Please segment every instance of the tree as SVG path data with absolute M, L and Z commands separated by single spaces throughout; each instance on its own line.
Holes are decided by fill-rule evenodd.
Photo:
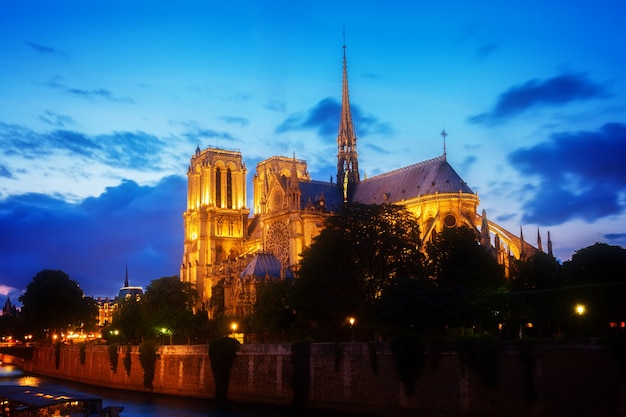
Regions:
M 28 285 L 25 293 L 20 296 L 19 300 L 22 304 L 22 313 L 26 324 L 36 336 L 42 336 L 44 331 L 48 330 L 54 332 L 80 328 L 90 329 L 94 327 L 97 314 L 97 305 L 93 299 L 85 297 L 77 282 L 70 279 L 66 273 L 60 270 L 42 270 L 36 274 Z
M 514 260 L 511 265 L 511 269 L 510 278 L 512 291 L 533 290 L 537 290 L 557 288 L 562 285 L 562 267 L 553 256 L 538 251 L 527 259 Z
M 360 330 L 373 330 L 376 322 L 375 305 L 387 285 L 396 277 L 417 277 L 423 275 L 420 234 L 417 219 L 404 207 L 392 205 L 375 205 L 349 204 L 327 219 L 323 231 L 303 253 L 299 275 L 294 284 L 294 305 L 301 323 L 317 332 L 317 338 L 334 339 L 345 331 L 347 317 L 355 315 Z
M 250 329 L 253 333 L 257 333 L 264 342 L 277 341 L 284 341 L 289 339 L 289 332 L 293 327 L 295 320 L 293 309 L 293 280 L 281 280 L 279 281 L 269 281 L 261 283 L 257 286 L 256 293 L 256 302 L 254 308 L 254 313 L 251 319 Z
M 626 282 L 626 249 L 619 246 L 610 245 L 603 243 L 595 243 L 595 244 L 579 250 L 574 253 L 570 261 L 566 261 L 563 265 L 568 285 L 595 284 L 613 282 Z
M 455 309 L 449 312 L 450 325 L 473 325 L 485 321 L 490 315 L 488 300 L 489 296 L 504 290 L 506 283 L 502 267 L 498 264 L 496 258 L 485 248 L 480 245 L 478 233 L 466 226 L 450 228 L 445 228 L 430 242 L 426 246 L 428 272 L 435 285 L 439 288 L 447 291 L 449 299 L 454 300 L 451 304 Z
M 154 279 L 147 287 L 142 301 L 143 315 L 148 332 L 152 332 L 156 336 L 161 335 L 171 337 L 175 335 L 185 336 L 189 340 L 193 335 L 194 309 L 198 303 L 198 294 L 190 283 L 183 282 L 176 276 Z
M 141 301 L 136 299 L 135 296 L 127 299 L 118 300 L 118 307 L 115 311 L 112 318 L 112 324 L 111 329 L 119 331 L 121 333 L 121 337 L 128 342 L 135 343 L 139 343 L 146 331 L 145 326 L 144 311 L 141 304 Z

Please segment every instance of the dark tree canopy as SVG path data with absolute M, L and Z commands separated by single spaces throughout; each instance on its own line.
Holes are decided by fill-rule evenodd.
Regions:
M 406 208 L 393 205 L 372 205 L 350 204 L 326 220 L 324 229 L 309 248 L 304 251 L 298 278 L 295 282 L 295 295 L 294 302 L 299 318 L 311 323 L 321 332 L 320 337 L 328 337 L 342 331 L 348 316 L 356 316 L 362 328 L 373 325 L 374 317 L 373 305 L 379 299 L 384 288 L 396 277 L 417 277 L 423 275 L 420 233 L 416 218 Z
M 438 287 L 456 287 L 460 286 L 472 289 L 489 290 L 501 289 L 504 284 L 504 272 L 494 256 L 485 248 L 480 245 L 477 232 L 465 226 L 450 228 L 445 228 L 430 242 L 426 246 L 428 273 Z
M 575 252 L 570 261 L 564 262 L 563 266 L 566 276 L 568 285 L 594 284 L 613 282 L 626 282 L 626 249 L 619 246 L 615 246 L 604 243 L 596 243 L 593 245 L 579 250 Z
M 280 280 L 278 281 L 269 281 L 259 284 L 256 290 L 256 302 L 254 308 L 254 313 L 252 317 L 249 330 L 259 335 L 261 341 L 268 342 L 284 341 L 288 339 L 288 332 L 293 327 L 295 319 L 293 308 L 293 280 Z
M 189 283 L 181 282 L 177 276 L 165 277 L 154 280 L 147 286 L 146 291 L 142 300 L 143 314 L 146 326 L 157 334 L 163 329 L 178 335 L 189 336 L 195 322 L 194 317 L 194 309 L 198 303 L 198 296 L 197 292 Z
M 20 296 L 19 300 L 22 304 L 22 312 L 27 326 L 37 335 L 41 335 L 45 330 L 59 331 L 83 327 L 89 329 L 94 327 L 97 314 L 97 305 L 93 299 L 85 297 L 77 282 L 70 279 L 66 273 L 60 270 L 42 270 L 36 274 L 28 285 L 25 293 Z
M 553 256 L 538 251 L 532 256 L 525 260 L 516 260 L 511 263 L 510 279 L 512 291 L 537 290 L 556 288 L 560 287 L 563 282 L 563 276 L 562 267 Z
M 135 343 L 139 343 L 146 330 L 144 324 L 144 312 L 140 301 L 133 297 L 122 300 L 118 300 L 118 308 L 114 313 L 112 319 L 113 325 L 109 328 L 121 332 L 121 338 L 124 340 Z
M 449 326 L 472 326 L 479 322 L 483 322 L 491 316 L 488 300 L 491 295 L 504 291 L 506 284 L 503 268 L 498 264 L 495 256 L 479 244 L 479 237 L 476 231 L 467 227 L 445 228 L 430 242 L 426 246 L 428 273 L 433 282 L 440 290 L 438 294 L 438 303 L 450 307 L 440 311 Z

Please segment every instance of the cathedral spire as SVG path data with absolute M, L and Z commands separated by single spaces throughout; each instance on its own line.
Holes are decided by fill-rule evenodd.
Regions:
M 345 37 L 345 27 L 343 33 L 344 40 L 343 49 L 343 74 L 341 115 L 339 125 L 337 141 L 338 146 L 337 183 L 344 190 L 344 203 L 348 200 L 349 194 L 353 186 L 360 181 L 360 177 L 358 169 L 358 158 L 356 146 L 357 139 L 352 121 L 349 97 Z
M 543 247 L 540 232 L 538 227 L 537 232 L 537 246 L 539 251 L 542 252 L 543 252 Z
M 548 239 L 547 244 L 548 251 L 548 255 L 553 256 L 553 249 L 552 242 L 550 234 L 550 232 L 549 230 L 547 235 Z
M 125 279 L 124 283 L 124 287 L 129 287 L 128 270 L 128 266 L 126 263 Z
M 291 174 L 289 181 L 288 195 L 289 203 L 288 201 L 289 208 L 294 209 L 300 209 L 300 204 L 301 194 L 297 172 L 297 163 L 295 154 L 294 150 L 293 154 Z

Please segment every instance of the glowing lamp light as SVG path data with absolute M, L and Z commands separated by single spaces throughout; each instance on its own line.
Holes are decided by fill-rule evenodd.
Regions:
M 232 322 L 230 327 L 233 333 L 235 333 L 237 331 L 238 325 L 236 322 Z
M 575 312 L 580 316 L 584 315 L 586 311 L 586 309 L 585 305 L 581 304 L 577 304 L 575 307 Z
M 350 326 L 353 326 L 355 323 L 356 319 L 353 317 L 349 317 L 348 320 L 348 324 L 349 322 Z

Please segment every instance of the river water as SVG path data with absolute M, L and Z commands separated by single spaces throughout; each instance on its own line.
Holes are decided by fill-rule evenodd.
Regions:
M 242 404 L 229 404 L 226 411 L 218 413 L 210 400 L 177 397 L 146 393 L 140 393 L 110 389 L 25 374 L 19 369 L 12 365 L 0 365 L 0 385 L 28 385 L 54 389 L 72 393 L 79 393 L 103 399 L 103 406 L 125 406 L 121 417 L 241 417 L 290 417 L 294 415 L 288 407 L 273 407 Z M 321 412 L 320 416 L 330 414 Z M 311 417 L 316 414 L 307 413 Z

